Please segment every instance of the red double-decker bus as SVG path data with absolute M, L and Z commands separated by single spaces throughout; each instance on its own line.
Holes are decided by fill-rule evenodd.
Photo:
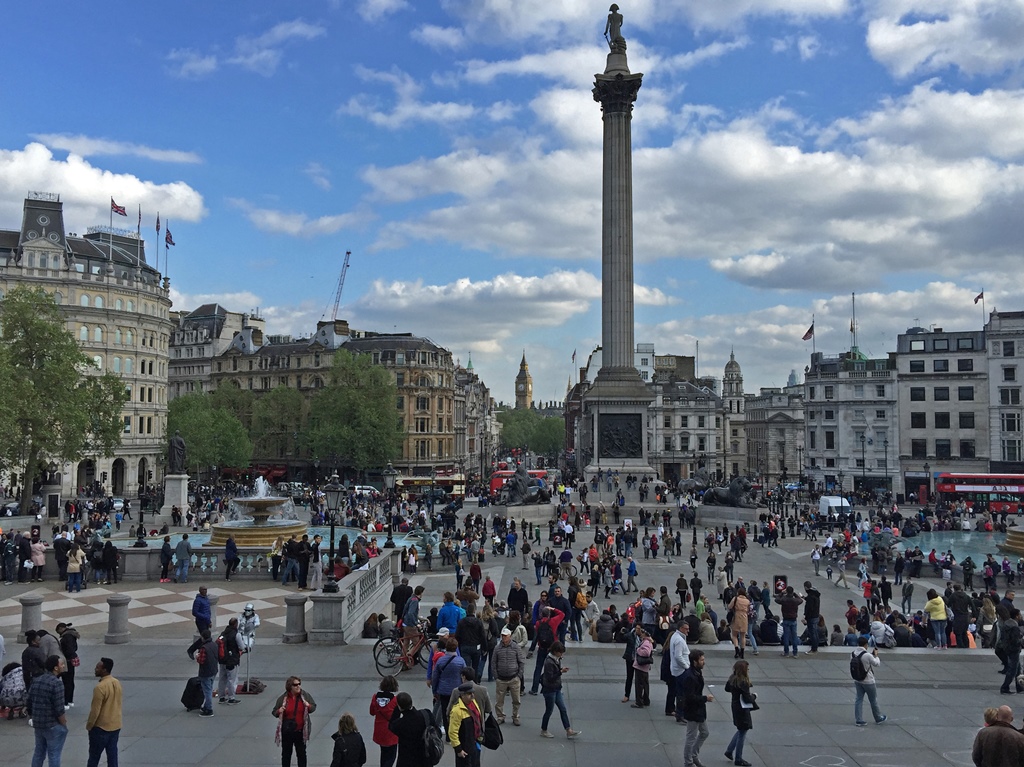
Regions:
M 1024 474 L 987 474 L 953 473 L 939 473 L 936 480 L 936 490 L 941 500 L 953 503 L 965 502 L 969 508 L 980 511 L 1019 513 L 1024 506 Z

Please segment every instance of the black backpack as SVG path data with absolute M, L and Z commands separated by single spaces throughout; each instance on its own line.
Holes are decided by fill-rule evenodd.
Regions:
M 555 640 L 555 635 L 549 620 L 543 620 L 538 623 L 536 634 L 537 642 L 537 646 L 545 650 L 549 648 Z
M 850 669 L 851 677 L 856 681 L 864 681 L 867 677 L 868 672 L 862 661 L 864 655 L 867 654 L 865 650 L 858 653 L 854 652 L 851 656 L 850 663 Z
M 438 726 L 430 710 L 422 709 L 426 723 L 426 727 L 423 734 L 423 741 L 425 757 L 428 765 L 432 767 L 440 762 L 444 755 L 445 750 L 444 739 Z

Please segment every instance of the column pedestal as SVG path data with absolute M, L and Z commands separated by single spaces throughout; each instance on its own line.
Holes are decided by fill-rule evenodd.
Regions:
M 166 475 L 164 481 L 164 503 L 160 510 L 161 515 L 170 515 L 172 511 L 172 507 L 176 506 L 183 513 L 188 507 L 188 485 L 189 477 L 186 473 L 179 475 Z
M 22 604 L 21 625 L 20 631 L 17 637 L 17 642 L 21 644 L 26 644 L 25 634 L 28 630 L 37 630 L 43 628 L 41 613 L 41 605 L 44 597 L 36 595 L 24 595 L 17 600 Z
M 282 642 L 288 644 L 305 643 L 308 637 L 305 625 L 305 605 L 308 599 L 305 595 L 289 595 L 285 597 L 286 607 L 286 621 L 285 630 L 282 636 Z
M 131 601 L 131 597 L 123 594 L 116 594 L 107 597 L 108 609 L 108 628 L 104 638 L 104 644 L 122 644 L 130 642 L 130 635 L 128 620 L 128 606 Z

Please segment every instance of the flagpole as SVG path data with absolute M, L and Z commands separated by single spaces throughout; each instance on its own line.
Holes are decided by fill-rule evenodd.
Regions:
M 169 279 L 169 247 L 166 240 L 166 235 L 165 237 L 165 274 L 164 272 L 165 279 Z M 165 231 L 169 231 L 169 219 L 165 223 Z
M 113 228 L 112 223 L 113 208 L 114 202 L 111 196 L 109 216 L 108 239 L 109 255 L 110 263 L 110 267 L 113 271 L 113 264 L 114 260 L 113 256 L 112 235 Z
M 857 347 L 856 318 L 855 295 L 855 291 L 852 295 L 852 316 L 850 329 L 852 342 L 851 349 Z
M 811 336 L 812 344 L 812 355 L 816 353 L 816 335 L 813 331 Z M 812 332 L 815 328 L 815 316 L 812 312 L 812 326 L 811 324 Z
M 981 291 L 982 315 L 982 325 L 983 329 L 986 322 L 986 317 L 987 317 L 985 308 L 985 304 L 984 289 Z
M 137 228 L 137 268 L 141 268 L 141 205 L 139 205 L 139 214 Z

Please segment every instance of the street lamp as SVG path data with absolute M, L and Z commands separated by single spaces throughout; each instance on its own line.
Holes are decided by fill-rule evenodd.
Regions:
M 862 451 L 862 486 L 861 491 L 864 492 L 866 488 L 866 458 L 865 453 L 866 439 L 864 434 L 861 434 L 860 439 Z
M 843 487 L 844 483 L 844 474 L 841 468 L 838 473 L 838 477 L 839 493 L 840 497 L 843 497 L 843 493 L 844 491 Z
M 394 494 L 397 478 L 399 473 L 389 461 L 382 473 L 385 486 L 389 499 L 389 505 L 395 501 Z M 389 509 L 387 523 L 388 528 L 387 533 L 387 539 L 383 548 L 395 548 L 392 532 L 391 513 Z
M 889 442 L 886 438 L 883 443 L 885 454 L 884 462 L 885 464 L 885 484 L 886 492 L 890 492 L 889 479 L 889 471 L 887 454 L 888 452 Z
M 428 513 L 432 520 L 435 501 L 435 483 L 437 474 L 436 471 L 436 467 L 432 467 L 430 474 L 431 485 L 430 486 L 430 495 L 428 505 Z
M 926 503 L 930 498 L 931 492 L 931 479 L 930 466 L 926 460 L 923 468 L 926 475 L 927 483 L 927 496 L 929 496 L 925 499 Z
M 313 484 L 315 489 L 319 489 L 318 472 L 320 464 L 320 458 L 315 458 L 313 462 L 314 468 L 314 480 Z
M 339 589 L 334 576 L 335 570 L 334 566 L 335 550 L 335 529 L 337 513 L 340 509 L 345 492 L 345 488 L 339 482 L 338 474 L 334 473 L 329 482 L 324 488 L 330 521 L 329 572 L 328 579 L 321 590 L 325 593 L 337 593 Z

